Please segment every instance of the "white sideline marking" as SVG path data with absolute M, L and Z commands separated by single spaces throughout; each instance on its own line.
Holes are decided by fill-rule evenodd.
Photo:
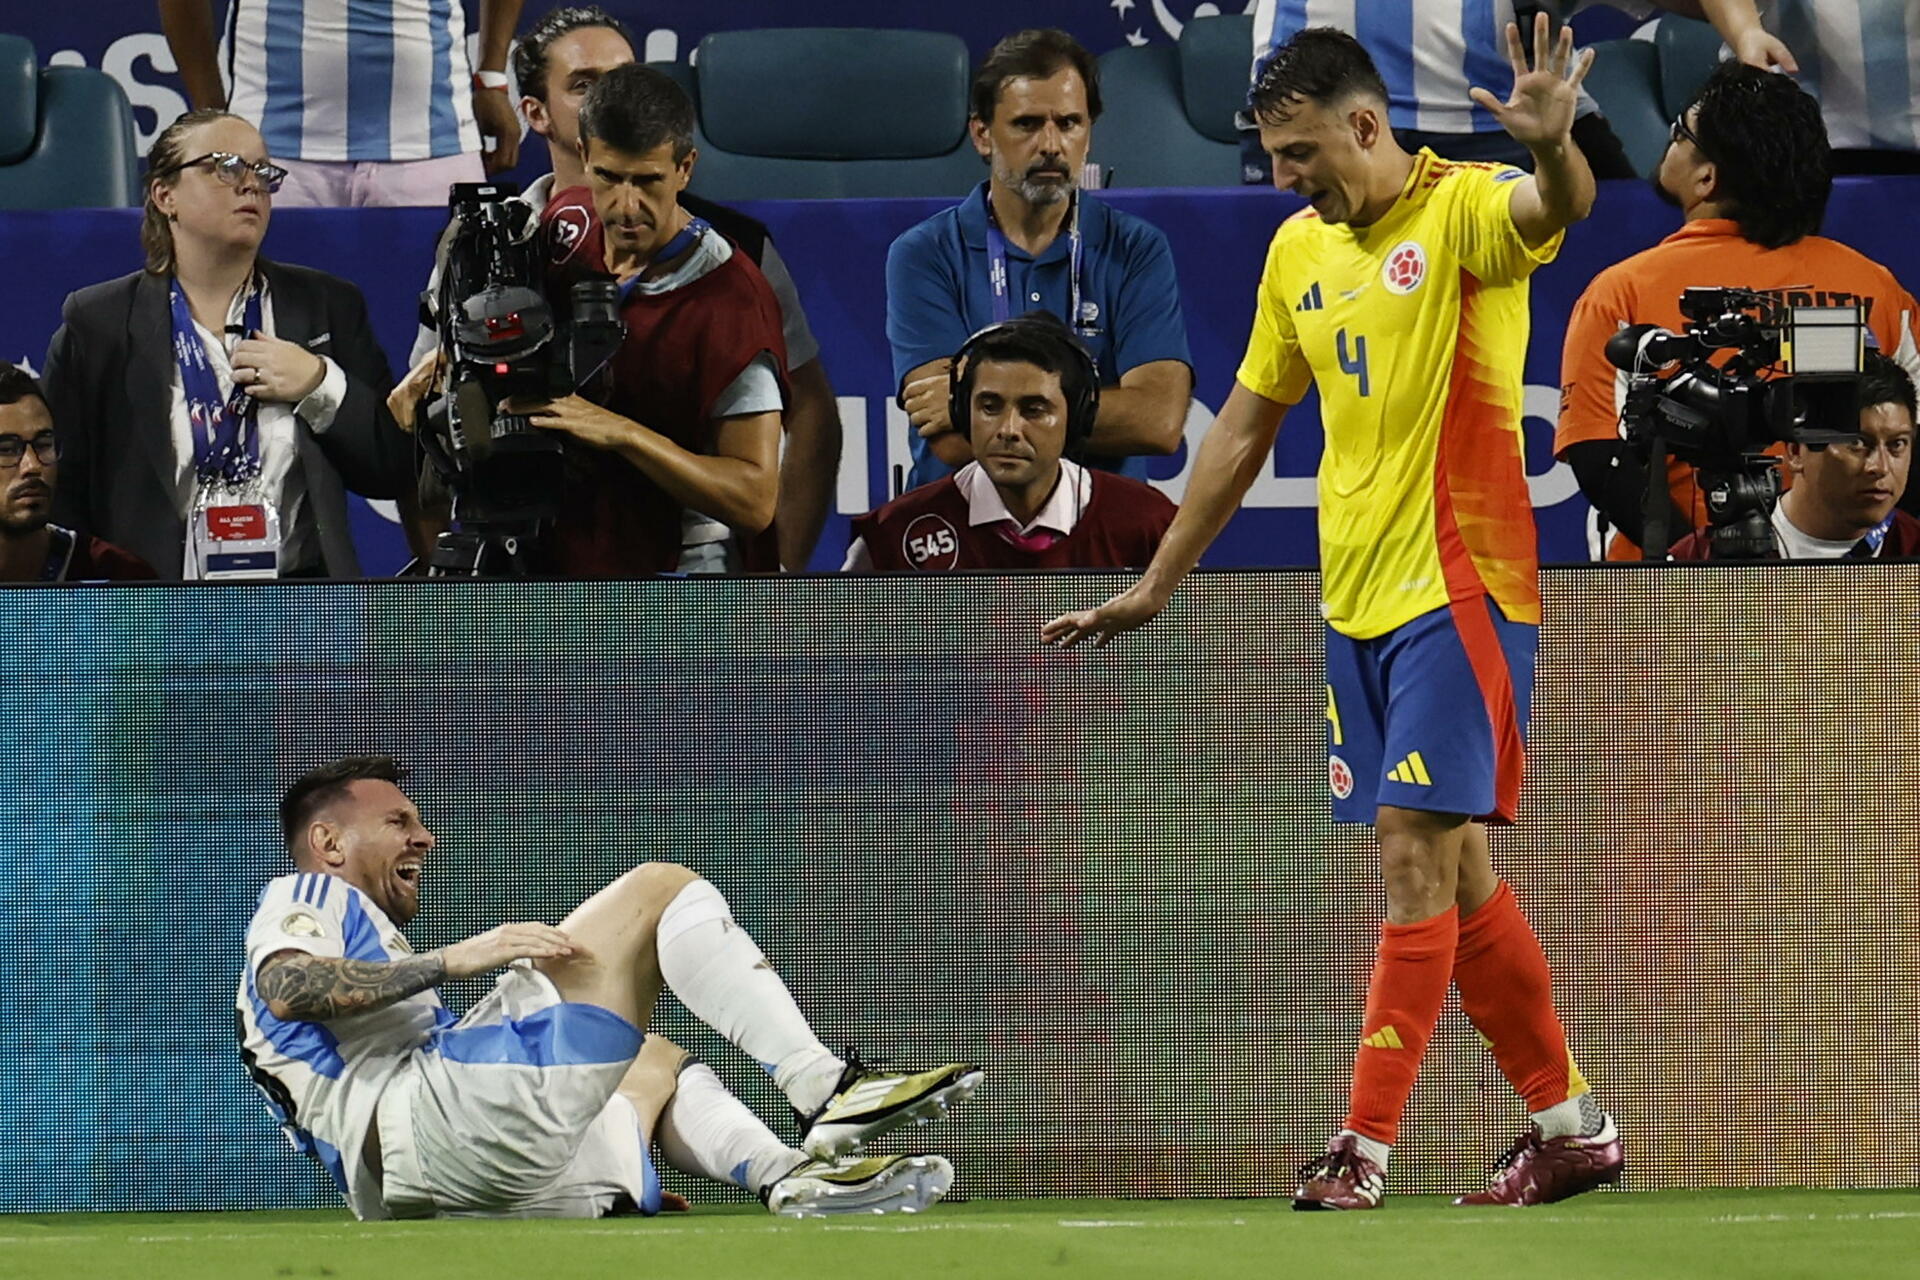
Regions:
M 626 1227 L 601 1226 L 572 1228 L 568 1235 L 611 1236 L 699 1236 L 807 1230 L 874 1233 L 957 1232 L 1008 1232 L 1045 1224 L 1028 1223 L 920 1220 L 891 1223 L 828 1220 L 804 1225 L 789 1221 L 768 1221 L 755 1227 L 668 1225 L 658 1218 Z M 97 1234 L 0 1235 L 0 1246 L 88 1244 L 116 1241 L 140 1244 L 267 1241 L 285 1241 L 284 1228 L 270 1230 L 125 1236 Z M 1920 1209 L 1794 1214 L 1725 1214 L 1702 1217 L 1682 1214 L 1632 1218 L 1632 1224 L 1695 1225 L 1744 1225 L 1806 1221 L 1899 1221 L 1920 1219 Z M 1493 1225 L 1601 1225 L 1609 1219 L 1592 1216 L 1502 1213 L 1435 1216 L 1424 1221 L 1485 1229 Z M 301 1238 L 347 1238 L 360 1240 L 428 1236 L 431 1231 L 446 1230 L 442 1222 L 345 1224 L 333 1228 L 301 1230 Z M 1160 1218 L 1153 1221 L 1088 1219 L 1056 1220 L 1055 1225 L 1072 1228 L 1218 1227 L 1220 1219 L 1206 1218 Z M 1369 1226 L 1393 1226 L 1394 1219 L 1362 1214 L 1356 1221 Z M 1234 1226 L 1248 1226 L 1247 1218 L 1227 1220 Z

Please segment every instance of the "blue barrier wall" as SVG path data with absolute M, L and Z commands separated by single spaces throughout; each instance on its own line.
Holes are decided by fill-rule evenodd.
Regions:
M 978 1061 L 989 1073 L 978 1097 L 941 1124 L 899 1139 L 952 1157 L 962 1195 L 1274 1196 L 1341 1116 L 1381 902 L 1372 832 L 1329 823 L 1318 587 L 1311 573 L 1199 574 L 1151 627 L 1104 650 L 1046 651 L 1040 620 L 1114 590 L 1116 575 L 670 580 L 635 583 L 415 583 L 0 589 L 0 632 L 18 640 L 0 695 L 0 750 L 15 780 L 0 886 L 0 1212 L 337 1205 L 316 1167 L 286 1149 L 234 1053 L 232 1011 L 244 929 L 262 882 L 287 870 L 273 816 L 279 789 L 313 763 L 348 751 L 391 750 L 419 770 L 408 786 L 438 837 L 409 937 L 425 950 L 509 920 L 553 919 L 640 859 L 671 858 L 714 880 L 826 1039 L 900 1062 Z M 1920 864 L 1910 752 L 1859 750 L 1911 734 L 1907 699 L 1861 696 L 1861 673 L 1909 669 L 1920 565 L 1823 564 L 1550 570 L 1520 824 L 1492 831 L 1494 855 L 1544 939 L 1577 1060 L 1629 1136 L 1628 1190 L 1739 1185 L 1911 1186 L 1920 1163 Z M 1526 1116 L 1457 1008 L 1437 1029 L 1393 1159 L 1397 1192 L 1469 1190 Z M 666 1000 L 655 1028 L 701 1055 L 782 1133 L 792 1132 L 766 1074 Z M 475 980 L 448 984 L 456 1009 L 487 989 Z
M 943 206 L 928 200 L 765 202 L 744 206 L 770 224 L 798 283 L 841 402 L 848 438 L 835 507 L 812 567 L 836 569 L 847 542 L 847 518 L 887 497 L 892 464 L 906 460 L 906 425 L 896 406 L 884 334 L 884 262 L 887 246 L 900 232 Z M 1178 499 L 1195 443 L 1230 388 L 1251 319 L 1257 276 L 1271 231 L 1297 202 L 1267 190 L 1112 193 L 1112 204 L 1150 219 L 1168 233 L 1176 262 L 1198 376 L 1187 450 L 1153 464 L 1153 474 Z M 1560 260 L 1536 275 L 1533 293 L 1534 332 L 1527 367 L 1527 452 L 1544 560 L 1586 560 L 1588 509 L 1569 470 L 1551 458 L 1552 416 L 1557 412 L 1560 350 L 1566 316 L 1591 277 L 1606 266 L 1655 242 L 1677 225 L 1677 215 L 1642 187 L 1607 183 L 1593 217 L 1571 230 Z M 266 245 L 269 255 L 331 270 L 356 281 L 368 296 L 376 328 L 398 372 L 402 369 L 435 236 L 444 219 L 438 211 L 295 211 L 277 213 Z M 69 211 L 0 215 L 0 258 L 15 279 L 0 314 L 0 358 L 40 360 L 67 290 L 138 268 L 137 221 L 133 211 Z M 1312 400 L 1288 419 L 1271 470 L 1204 562 L 1215 567 L 1312 564 L 1315 557 L 1312 478 L 1321 446 Z M 1920 247 L 1905 232 L 1909 211 L 1920 198 L 1920 179 L 1847 179 L 1837 183 L 1826 230 L 1888 265 L 1911 288 L 1920 285 Z M 370 573 L 392 572 L 406 557 L 397 529 L 358 503 L 354 515 Z

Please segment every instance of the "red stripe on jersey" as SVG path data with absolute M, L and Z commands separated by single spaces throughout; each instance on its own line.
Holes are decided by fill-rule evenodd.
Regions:
M 1456 602 L 1490 594 L 1512 621 L 1538 623 L 1537 543 L 1518 432 L 1493 369 L 1478 357 L 1482 284 L 1464 269 L 1460 274 L 1460 318 L 1456 350 L 1436 449 L 1434 506 L 1439 557 L 1450 600 Z

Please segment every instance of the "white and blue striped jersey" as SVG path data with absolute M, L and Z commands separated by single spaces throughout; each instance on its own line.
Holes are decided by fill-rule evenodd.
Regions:
M 337 877 L 313 872 L 276 877 L 263 889 L 246 936 L 247 959 L 236 997 L 236 1023 L 242 1060 L 293 1147 L 325 1166 L 361 1219 L 387 1217 L 379 1180 L 365 1164 L 362 1148 L 382 1091 L 409 1053 L 427 1042 L 432 1032 L 456 1021 L 432 989 L 376 1010 L 327 1022 L 283 1021 L 274 1016 L 256 991 L 255 978 L 260 961 L 279 951 L 296 950 L 322 956 L 387 962 L 412 952 L 402 933 L 366 895 Z
M 1368 52 L 1388 89 L 1390 123 L 1394 129 L 1453 134 L 1499 132 L 1500 126 L 1491 114 L 1471 101 L 1468 89 L 1481 86 L 1503 99 L 1514 81 L 1506 54 L 1505 25 L 1515 20 L 1515 0 L 1257 0 L 1253 27 L 1255 74 L 1269 53 L 1304 28 L 1329 25 L 1354 35 Z M 1559 5 L 1550 1 L 1534 6 L 1569 16 L 1588 1 Z M 1615 6 L 1638 14 L 1647 8 L 1641 0 L 1628 0 Z M 1598 109 L 1582 90 L 1581 116 Z
M 472 73 L 466 46 L 466 22 L 460 0 L 230 0 L 225 34 L 230 109 L 260 128 L 271 156 L 317 162 L 422 160 L 478 151 L 481 143 L 471 107 Z
M 1764 26 L 1789 46 L 1799 66 L 1798 82 L 1820 101 L 1831 145 L 1841 149 L 1920 150 L 1920 0 L 1761 0 L 1758 6 Z

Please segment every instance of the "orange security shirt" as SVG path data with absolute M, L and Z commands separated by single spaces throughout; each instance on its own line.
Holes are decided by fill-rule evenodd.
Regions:
M 1893 357 L 1920 383 L 1920 345 L 1915 345 L 1920 305 L 1885 268 L 1839 242 L 1813 235 L 1779 249 L 1767 249 L 1743 238 L 1733 220 L 1703 219 L 1690 222 L 1659 244 L 1610 267 L 1595 278 L 1576 305 L 1566 331 L 1562 365 L 1562 402 L 1555 442 L 1557 455 L 1579 441 L 1620 438 L 1620 416 L 1629 376 L 1608 363 L 1604 350 L 1607 340 L 1623 326 L 1650 322 L 1679 332 L 1685 324 L 1678 301 L 1686 287 L 1738 287 L 1783 295 L 1790 306 L 1866 304 L 1869 329 L 1882 352 Z M 1706 524 L 1705 503 L 1689 464 L 1670 460 L 1669 480 L 1675 502 L 1700 527 Z M 1617 534 L 1608 550 L 1608 559 L 1638 559 L 1641 550 Z

